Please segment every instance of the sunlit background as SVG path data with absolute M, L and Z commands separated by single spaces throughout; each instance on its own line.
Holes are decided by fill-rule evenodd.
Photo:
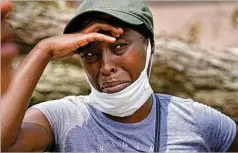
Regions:
M 152 69 L 151 84 L 155 92 L 170 94 L 186 98 L 191 98 L 202 103 L 209 105 L 230 116 L 238 122 L 238 2 L 232 1 L 228 2 L 224 1 L 214 2 L 205 1 L 195 2 L 187 2 L 146 1 L 152 12 L 154 17 L 156 40 L 156 50 L 154 54 L 154 65 Z M 62 34 L 63 29 L 66 24 L 74 15 L 76 9 L 82 1 L 15 1 L 12 14 L 9 16 L 8 21 L 16 33 L 16 37 L 15 42 L 17 42 L 21 51 L 21 55 L 14 61 L 13 67 L 15 68 L 36 44 L 41 40 L 50 36 Z M 64 61 L 53 61 L 49 63 L 32 97 L 31 105 L 41 102 L 54 99 L 61 98 L 68 95 L 76 95 L 87 94 L 91 91 L 84 77 L 83 71 L 80 65 L 75 58 Z

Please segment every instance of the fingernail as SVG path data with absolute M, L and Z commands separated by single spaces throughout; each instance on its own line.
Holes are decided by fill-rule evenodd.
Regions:
M 121 32 L 123 32 L 123 29 L 119 28 L 117 29 Z
M 116 39 L 117 38 L 111 37 L 111 40 L 115 41 Z

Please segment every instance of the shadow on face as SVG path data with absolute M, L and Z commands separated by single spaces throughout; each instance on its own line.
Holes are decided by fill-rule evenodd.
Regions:
M 132 83 L 139 77 L 145 66 L 146 58 L 146 54 L 147 42 L 145 38 L 141 34 L 134 30 L 125 26 L 114 22 L 113 26 L 123 28 L 123 33 L 118 37 L 114 43 L 100 42 L 96 41 L 91 43 L 84 47 L 79 50 L 80 54 L 80 60 L 83 68 L 92 86 L 100 92 L 109 93 L 113 93 L 118 92 L 129 86 Z M 94 23 L 98 22 L 103 23 L 110 24 L 110 17 L 106 16 L 107 20 L 98 19 L 93 21 L 89 20 Z M 112 36 L 111 33 L 112 32 L 100 30 L 98 32 L 103 34 Z M 87 23 L 90 24 L 90 22 Z

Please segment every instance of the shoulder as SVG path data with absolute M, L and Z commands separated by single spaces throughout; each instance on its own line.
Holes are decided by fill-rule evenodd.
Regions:
M 88 96 L 69 96 L 59 99 L 53 100 L 42 102 L 33 106 L 34 107 L 49 106 L 53 106 L 57 108 L 58 107 L 60 108 L 75 107 L 75 106 L 78 107 L 84 106 L 88 100 Z
M 196 128 L 198 131 L 205 130 L 210 127 L 215 125 L 211 123 L 216 123 L 220 118 L 220 116 L 225 116 L 218 111 L 212 108 L 211 107 L 195 101 L 191 99 L 182 98 L 170 95 L 160 94 L 156 94 L 158 98 L 159 97 L 162 110 L 168 120 L 169 123 L 170 121 L 172 126 L 174 121 L 176 124 L 179 120 L 179 124 L 188 125 L 186 126 L 191 126 L 191 128 Z M 177 127 L 177 124 L 174 125 Z M 206 126 L 203 125 L 206 124 Z
M 91 115 L 90 115 L 87 104 L 86 104 L 88 100 L 88 96 L 68 96 L 61 99 L 47 101 L 33 106 L 29 109 L 38 109 L 47 119 L 48 120 L 53 131 L 55 142 L 60 147 L 62 147 L 64 142 L 63 143 L 63 138 L 65 138 L 69 130 L 73 128 L 78 125 L 82 125 L 87 122 L 90 118 Z
M 236 130 L 236 126 L 233 120 L 232 120 L 227 116 L 213 108 L 204 104 L 195 101 L 191 99 L 180 98 L 175 96 L 160 94 L 156 94 L 160 101 L 163 123 L 165 123 L 167 129 L 170 134 L 170 139 L 171 141 L 177 138 L 178 134 L 179 135 L 183 143 L 187 141 L 196 143 L 196 147 L 198 142 L 202 148 L 206 148 L 207 151 L 214 151 L 225 152 L 229 147 L 233 141 L 235 136 Z
M 198 102 L 193 101 L 195 100 L 190 99 L 182 98 L 171 95 L 165 94 L 161 94 L 157 93 L 156 95 L 158 98 L 160 102 L 160 105 L 165 108 L 169 109 L 171 111 L 183 111 L 190 112 L 191 114 L 191 110 L 192 110 L 194 106 L 193 105 Z
M 70 120 L 76 116 L 88 117 L 89 115 L 88 107 L 87 106 L 88 96 L 68 96 L 61 99 L 47 101 L 33 106 L 29 109 L 34 108 L 39 110 L 50 120 Z
M 178 114 L 179 114 L 178 116 L 182 115 L 184 117 L 188 116 L 193 117 L 196 122 L 198 118 L 200 121 L 203 117 L 204 118 L 208 119 L 209 116 L 214 117 L 221 115 L 222 115 L 222 113 L 209 106 L 195 101 L 191 99 L 182 98 L 170 95 L 162 94 L 156 94 L 158 98 L 159 96 L 160 101 L 160 105 L 167 110 L 168 110 L 169 113 Z M 213 118 L 209 118 L 211 119 Z

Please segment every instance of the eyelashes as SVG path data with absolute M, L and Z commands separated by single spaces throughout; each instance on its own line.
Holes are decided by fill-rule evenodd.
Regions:
M 87 45 L 87 47 L 77 49 L 76 54 L 78 54 L 83 58 L 87 60 L 91 60 L 91 58 L 93 58 L 98 57 L 96 58 L 101 58 L 102 54 L 101 56 L 101 48 L 96 45 L 97 44 L 93 45 L 95 44 L 89 44 L 91 45 Z M 127 47 L 129 46 L 129 43 L 124 41 L 122 42 L 118 41 L 120 42 L 116 42 L 112 44 L 110 44 L 110 52 L 115 55 L 119 56 L 123 54 L 127 51 Z

